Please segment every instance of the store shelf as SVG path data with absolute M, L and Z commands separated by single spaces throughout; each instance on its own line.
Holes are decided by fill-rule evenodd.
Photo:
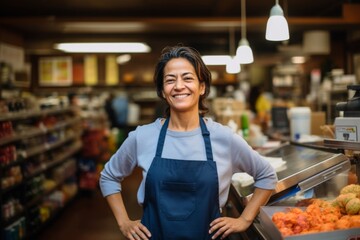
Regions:
M 68 172 L 66 177 L 62 180 L 56 183 L 53 188 L 46 190 L 39 196 L 38 196 L 26 203 L 25 207 L 28 208 L 30 208 L 34 206 L 35 205 L 39 204 L 43 198 L 51 194 L 61 186 L 62 186 L 65 181 L 69 178 L 76 174 L 76 171 L 72 171 L 74 172 Z M 69 160 L 68 158 L 67 160 Z
M 82 145 L 81 142 L 76 142 L 72 147 L 68 148 L 66 152 L 62 152 L 64 153 L 58 155 L 50 162 L 48 162 L 41 164 L 42 165 L 25 178 L 26 179 L 31 178 L 39 174 L 64 162 L 67 158 L 71 156 L 81 149 Z
M 19 165 L 23 163 L 24 159 L 20 158 L 22 159 L 19 159 L 6 165 L 0 166 L 0 171 L 1 171 L 11 168 L 13 166 Z
M 64 184 L 68 184 L 68 180 L 74 181 L 77 173 L 77 163 L 73 156 L 79 152 L 82 147 L 82 119 L 72 107 L 54 107 L 50 109 L 29 111 L 30 110 L 13 113 L 8 113 L 0 116 L 0 122 L 9 122 L 14 129 L 10 128 L 12 135 L 4 136 L 0 139 L 0 148 L 7 154 L 7 150 L 11 150 L 10 155 L 11 157 L 2 162 L 0 168 L 0 177 L 2 188 L 0 191 L 0 202 L 2 206 L 0 218 L 0 224 L 2 228 L 0 235 L 0 239 L 3 239 L 3 232 L 21 220 L 25 222 L 24 227 L 30 229 L 25 229 L 25 239 L 32 239 L 37 230 L 32 227 L 34 215 L 34 211 L 40 218 L 40 212 L 43 202 L 49 196 L 56 193 Z M 15 202 L 18 206 L 22 206 L 22 211 L 4 215 L 4 205 L 14 205 Z M 43 191 L 42 186 L 44 179 L 50 180 L 55 182 L 54 186 Z M 58 177 L 56 171 L 63 171 L 66 165 L 70 163 L 71 171 L 66 172 Z M 36 227 L 40 229 L 44 223 L 40 221 Z M 13 175 L 14 169 L 18 171 L 17 175 Z M 55 211 L 59 212 L 63 206 Z M 78 184 L 75 182 L 71 182 L 71 184 Z M 51 215 L 56 216 L 55 212 Z M 51 176 L 56 173 L 57 175 Z
M 54 126 L 50 127 L 37 127 L 33 129 L 27 129 L 23 131 L 20 133 L 15 133 L 9 136 L 1 138 L 0 141 L 0 146 L 23 139 L 29 138 L 45 134 L 49 132 L 55 131 L 66 127 L 72 125 L 81 121 L 81 118 L 77 117 L 73 119 L 65 120 L 64 122 L 58 123 Z
M 39 145 L 41 146 L 34 147 L 28 150 L 24 151 L 21 152 L 21 156 L 25 159 L 43 152 L 51 150 L 60 146 L 69 141 L 80 137 L 81 136 L 81 132 L 75 134 L 75 133 L 57 141 L 52 143 L 46 143 L 43 145 Z
M 26 110 L 19 112 L 9 113 L 3 114 L 5 115 L 0 116 L 0 121 L 13 120 L 18 120 L 23 119 L 36 117 L 41 116 L 49 115 L 60 114 L 66 112 L 73 111 L 73 108 L 69 107 L 64 108 L 60 107 L 54 107 L 54 108 L 43 110 Z
M 16 183 L 9 187 L 2 189 L 1 189 L 0 193 L 3 195 L 5 195 L 10 192 L 19 187 L 23 185 L 23 182 L 18 182 L 20 183 Z
M 67 202 L 65 202 L 63 207 L 53 211 L 51 214 L 51 216 L 45 222 L 44 221 L 40 227 L 36 229 L 32 229 L 26 233 L 25 240 L 31 240 L 36 239 L 37 235 L 40 231 L 48 226 L 48 224 L 55 220 L 61 213 L 63 211 L 67 208 L 66 207 L 70 205 L 72 201 L 76 200 L 76 196 L 72 196 Z
M 20 218 L 24 215 L 25 210 L 23 210 L 17 213 L 13 216 L 9 218 L 4 220 L 4 222 L 2 222 L 1 227 L 3 228 L 9 225 L 14 222 Z

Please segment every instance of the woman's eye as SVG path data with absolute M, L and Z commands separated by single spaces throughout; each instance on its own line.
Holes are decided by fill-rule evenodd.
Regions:
M 174 82 L 176 80 L 172 79 L 167 79 L 163 82 L 165 82 L 165 84 L 170 84 Z

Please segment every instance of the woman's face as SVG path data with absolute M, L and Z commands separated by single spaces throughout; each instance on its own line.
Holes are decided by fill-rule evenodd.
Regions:
M 163 95 L 170 107 L 171 111 L 179 112 L 198 111 L 199 98 L 201 94 L 204 94 L 205 90 L 205 84 L 200 82 L 197 76 L 194 68 L 188 60 L 184 58 L 174 58 L 169 61 L 166 65 L 164 69 L 164 74 Z

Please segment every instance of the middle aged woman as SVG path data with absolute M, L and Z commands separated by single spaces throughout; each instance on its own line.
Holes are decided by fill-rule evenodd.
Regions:
M 226 127 L 204 116 L 208 109 L 205 104 L 205 100 L 209 93 L 211 80 L 211 74 L 202 60 L 198 51 L 192 48 L 183 46 L 165 47 L 156 67 L 154 77 L 158 96 L 168 104 L 165 118 L 159 118 L 149 124 L 137 127 L 128 137 L 106 165 L 101 174 L 100 183 L 101 189 L 114 214 L 122 234 L 129 239 L 184 240 L 223 239 L 233 233 L 245 231 L 251 224 L 258 213 L 260 206 L 266 204 L 272 193 L 277 181 L 276 173 L 269 163 L 250 147 L 245 140 Z M 221 209 L 226 203 L 232 176 L 235 172 L 246 172 L 255 178 L 255 189 L 252 197 L 239 218 L 233 218 L 221 216 Z M 143 207 L 143 216 L 141 221 L 129 219 L 121 194 L 121 181 L 130 174 L 137 165 L 143 172 L 143 178 L 138 191 L 137 197 L 138 201 Z

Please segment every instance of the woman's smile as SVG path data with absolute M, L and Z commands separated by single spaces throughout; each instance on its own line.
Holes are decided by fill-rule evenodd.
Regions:
M 194 112 L 198 115 L 199 102 L 200 94 L 204 91 L 205 85 L 200 83 L 200 82 L 194 68 L 190 62 L 186 59 L 182 58 L 176 58 L 169 61 L 164 69 L 164 83 L 163 96 L 167 101 L 172 111 L 187 112 Z
M 173 98 L 181 99 L 185 98 L 191 94 L 176 94 L 172 96 L 174 97 Z

